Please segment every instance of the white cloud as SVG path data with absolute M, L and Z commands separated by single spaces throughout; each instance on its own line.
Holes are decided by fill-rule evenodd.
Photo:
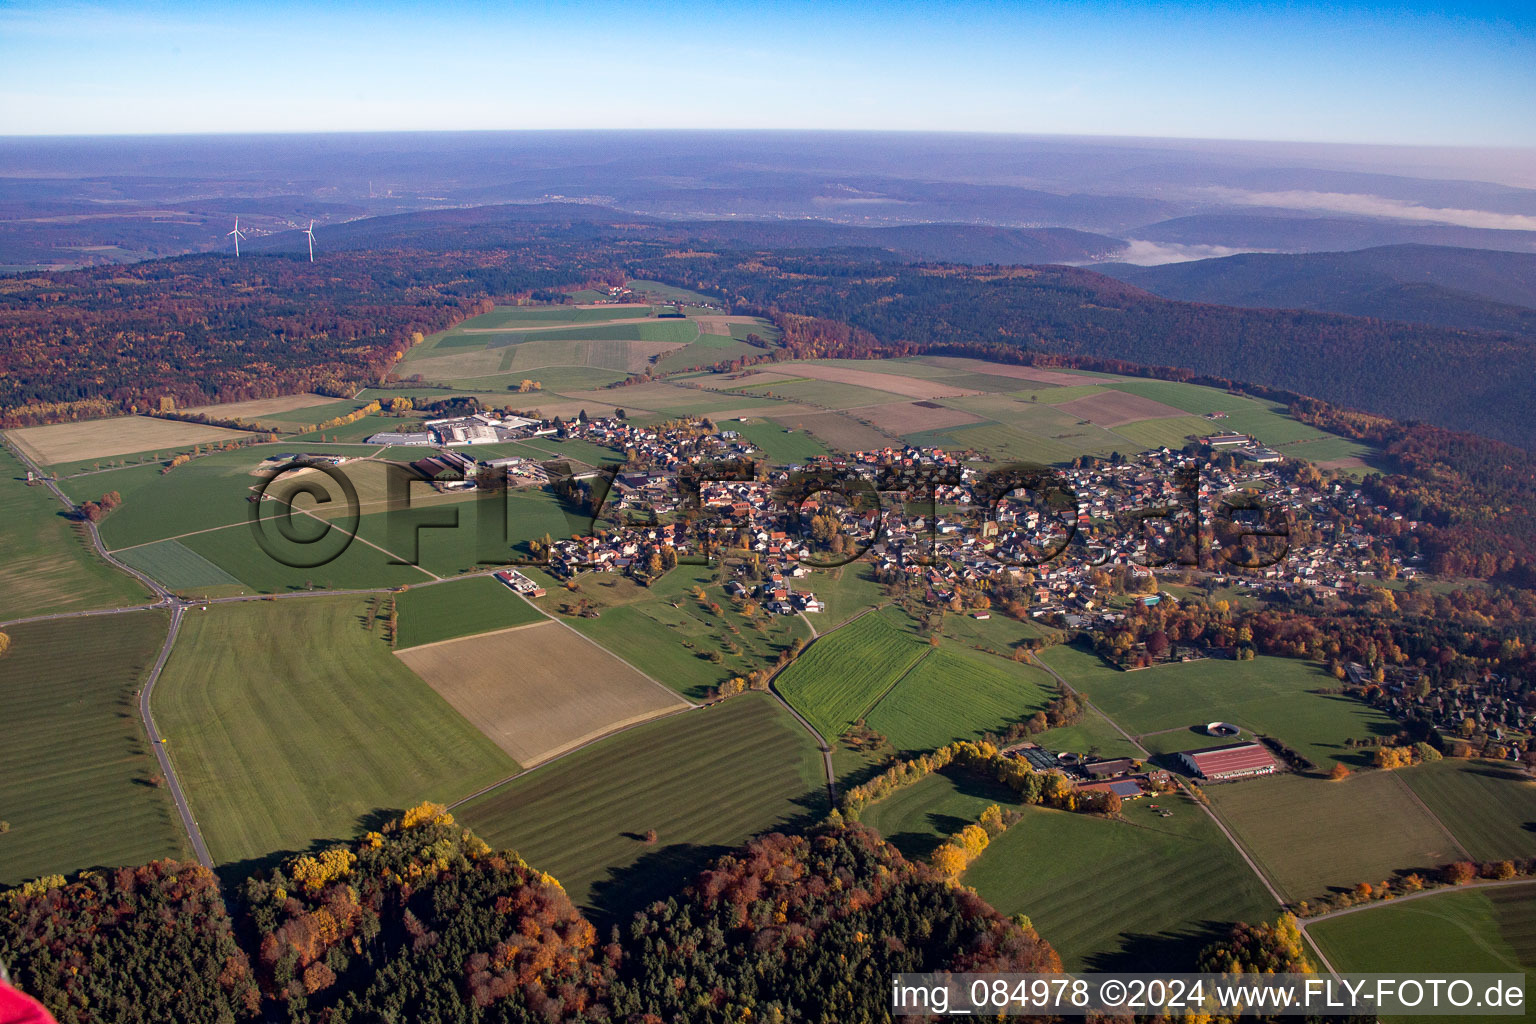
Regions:
M 1245 252 L 1268 251 L 1215 245 L 1163 243 L 1139 239 L 1127 239 L 1127 248 L 1109 256 L 1110 260 L 1144 266 L 1151 266 L 1229 256 Z
M 1269 192 L 1256 192 L 1228 189 L 1212 189 L 1221 199 L 1240 204 L 1444 224 L 1472 228 L 1536 231 L 1536 216 L 1466 209 L 1428 207 L 1409 201 L 1364 194 L 1296 190 Z

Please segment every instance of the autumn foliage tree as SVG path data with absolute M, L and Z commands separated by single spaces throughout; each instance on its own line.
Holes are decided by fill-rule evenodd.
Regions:
M 16 984 L 45 1004 L 61 1024 L 157 1024 L 171 1020 L 231 1022 L 256 1019 L 261 1002 L 247 957 L 238 945 L 214 874 L 200 865 L 161 860 L 140 867 L 82 873 L 72 882 L 56 876 L 28 883 L 0 895 L 0 962 L 7 963 Z

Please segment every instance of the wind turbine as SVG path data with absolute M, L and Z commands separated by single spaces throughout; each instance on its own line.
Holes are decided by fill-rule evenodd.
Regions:
M 308 228 L 303 232 L 307 237 L 309 249 L 309 261 L 314 263 L 313 252 L 314 234 L 313 229 L 314 221 L 311 220 Z
M 238 216 L 236 216 L 234 229 L 226 235 L 234 237 L 235 254 L 238 259 L 239 253 L 239 241 L 246 236 L 239 230 L 238 221 Z

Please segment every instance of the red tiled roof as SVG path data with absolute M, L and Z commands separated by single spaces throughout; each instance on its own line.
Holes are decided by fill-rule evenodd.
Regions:
M 1273 770 L 1279 766 L 1270 753 L 1262 745 L 1255 743 L 1245 743 L 1187 753 L 1187 757 L 1191 759 L 1202 775 L 1212 778 L 1227 774 L 1251 772 L 1267 769 Z

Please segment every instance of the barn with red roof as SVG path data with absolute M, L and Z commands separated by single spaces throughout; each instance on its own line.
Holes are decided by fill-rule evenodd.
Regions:
M 1279 764 L 1265 747 L 1255 742 L 1242 742 L 1200 750 L 1183 752 L 1178 755 L 1187 767 L 1197 776 L 1212 781 L 1225 781 L 1270 774 L 1279 770 Z

